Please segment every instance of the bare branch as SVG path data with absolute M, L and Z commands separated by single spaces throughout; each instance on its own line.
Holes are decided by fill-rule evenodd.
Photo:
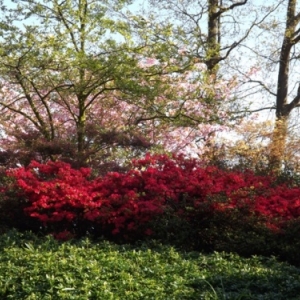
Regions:
M 284 107 L 284 109 L 288 116 L 289 114 L 295 107 L 299 107 L 300 99 L 300 83 L 299 83 L 296 97 L 288 104 L 287 103 Z
M 233 3 L 233 4 L 227 7 L 220 7 L 217 13 L 214 14 L 215 19 L 216 18 L 220 16 L 222 14 L 227 11 L 232 10 L 236 7 L 244 5 L 249 1 L 247 0 L 243 0 L 245 1 L 239 2 Z
M 277 94 L 271 91 L 262 81 L 258 80 L 254 80 L 250 78 L 249 77 L 249 81 L 247 82 L 256 83 L 257 83 L 264 88 L 267 92 L 276 97 Z
M 269 106 L 271 107 L 266 107 L 252 110 L 248 110 L 236 111 L 230 112 L 234 114 L 247 113 L 253 113 L 262 111 L 267 110 L 276 110 L 276 106 Z

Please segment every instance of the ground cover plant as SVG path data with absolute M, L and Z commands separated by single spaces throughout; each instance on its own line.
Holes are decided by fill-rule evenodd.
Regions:
M 285 263 L 279 263 L 273 258 L 254 257 L 246 259 L 233 254 L 215 252 L 209 255 L 205 255 L 198 252 L 187 252 L 179 251 L 172 247 L 162 245 L 153 241 L 134 246 L 130 245 L 118 245 L 105 241 L 93 242 L 86 238 L 81 240 L 65 242 L 59 242 L 50 236 L 42 238 L 30 233 L 21 234 L 13 230 L 0 237 L 0 299 L 176 299 L 298 299 L 300 291 L 300 270 Z

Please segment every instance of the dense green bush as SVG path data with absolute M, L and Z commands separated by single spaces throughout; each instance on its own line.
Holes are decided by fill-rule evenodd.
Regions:
M 202 210 L 198 209 L 188 220 L 181 218 L 170 212 L 154 220 L 152 224 L 155 233 L 152 237 L 161 241 L 162 243 L 174 245 L 182 249 L 191 250 L 204 251 L 208 252 L 215 251 L 235 252 L 241 255 L 248 257 L 254 254 L 259 255 L 279 255 L 278 248 L 273 246 L 278 244 L 279 232 L 271 230 L 265 226 L 265 220 L 263 217 L 259 218 L 256 216 L 246 216 L 241 211 L 236 209 L 214 212 L 204 206 Z
M 208 299 L 216 300 L 220 299 L 278 300 L 285 299 L 294 300 L 299 299 L 300 289 L 300 270 L 285 263 L 279 263 L 273 258 L 253 257 L 249 259 L 241 258 L 237 255 L 214 252 L 208 256 L 197 252 L 182 252 L 155 242 L 142 243 L 138 246 L 118 245 L 104 241 L 92 242 L 88 239 L 60 243 L 51 237 L 41 238 L 29 233 L 20 234 L 15 231 L 11 231 L 4 235 L 0 236 L 0 299 L 50 299 L 55 300 L 68 299 L 129 299 L 136 300 L 155 299 L 159 300 Z

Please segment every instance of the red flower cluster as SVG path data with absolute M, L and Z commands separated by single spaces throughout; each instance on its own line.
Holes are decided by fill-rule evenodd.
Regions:
M 21 168 L 9 171 L 8 174 L 16 179 L 16 183 L 22 196 L 28 200 L 28 205 L 24 211 L 31 216 L 38 219 L 45 225 L 52 223 L 63 222 L 69 224 L 80 221 L 85 221 L 106 226 L 112 226 L 114 233 L 133 231 L 141 225 L 145 224 L 171 207 L 174 213 L 187 219 L 200 209 L 203 204 L 209 205 L 212 211 L 221 211 L 233 209 L 247 209 L 249 214 L 264 215 L 267 220 L 266 224 L 271 228 L 280 221 L 284 221 L 300 217 L 300 188 L 289 188 L 284 185 L 273 185 L 274 180 L 269 176 L 258 176 L 250 172 L 225 171 L 211 166 L 203 166 L 199 161 L 178 156 L 169 157 L 165 155 L 147 155 L 144 159 L 133 161 L 131 170 L 124 174 L 118 173 L 109 173 L 105 176 L 89 181 L 90 169 L 73 170 L 68 164 L 60 162 L 50 162 L 46 164 L 40 164 L 34 161 L 26 168 Z M 151 229 L 147 228 L 147 234 L 151 234 Z M 174 206 L 179 209 L 174 211 Z

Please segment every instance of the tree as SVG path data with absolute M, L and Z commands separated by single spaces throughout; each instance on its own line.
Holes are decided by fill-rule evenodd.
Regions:
M 248 0 L 233 1 L 219 0 L 198 1 L 197 3 L 190 1 L 162 1 L 150 0 L 151 4 L 159 7 L 158 13 L 154 16 L 155 12 L 151 12 L 152 20 L 162 19 L 160 22 L 172 22 L 176 24 L 177 38 L 176 42 L 179 47 L 184 47 L 187 55 L 193 57 L 207 66 L 208 73 L 216 75 L 221 63 L 228 59 L 232 53 L 249 35 L 253 28 L 259 24 L 263 18 L 256 15 L 251 21 L 249 27 L 245 30 L 239 25 L 241 12 L 246 11 L 249 6 Z M 160 16 L 166 11 L 167 21 Z
M 3 17 L 1 24 L 0 71 L 2 84 L 0 104 L 5 115 L 2 125 L 8 137 L 5 143 L 13 143 L 12 136 L 23 143 L 29 150 L 35 147 L 38 152 L 42 150 L 53 159 L 62 153 L 62 148 L 69 148 L 68 156 L 76 156 L 85 162 L 103 148 L 133 147 L 149 145 L 140 138 L 151 130 L 156 132 L 165 127 L 170 120 L 174 126 L 196 130 L 199 123 L 209 123 L 221 120 L 218 111 L 221 105 L 214 105 L 223 101 L 226 95 L 220 95 L 222 83 L 217 91 L 213 89 L 201 70 L 202 64 L 195 64 L 192 59 L 183 58 L 176 47 L 169 47 L 169 40 L 162 40 L 162 36 L 169 36 L 170 26 L 160 27 L 160 37 L 156 36 L 157 28 L 143 32 L 136 25 L 142 21 L 127 22 L 114 13 L 116 9 L 120 10 L 125 3 L 117 1 L 110 3 L 96 3 L 92 1 L 39 1 L 25 0 L 19 2 L 17 6 L 9 9 L 2 5 Z M 152 121 L 152 130 L 147 126 Z M 63 140 L 64 147 L 60 146 Z
M 92 112 L 97 110 L 96 104 L 106 108 L 117 102 L 114 93 L 121 90 L 128 100 L 151 92 L 147 87 L 139 85 L 135 78 L 141 76 L 143 69 L 138 67 L 138 59 L 133 57 L 133 53 L 138 53 L 138 48 L 130 47 L 130 40 L 129 31 L 125 23 L 106 16 L 110 8 L 104 4 L 98 4 L 88 1 L 20 1 L 17 7 L 10 9 L 3 8 L 5 13 L 2 24 L 1 65 L 2 92 L 3 96 L 1 104 L 16 129 L 16 120 L 21 118 L 21 133 L 32 131 L 46 142 L 51 142 L 66 139 L 76 145 L 77 157 L 86 158 L 86 148 L 90 143 L 87 128 L 91 126 L 92 121 Z M 109 34 L 119 36 L 120 42 L 110 38 Z M 116 1 L 112 6 L 121 8 L 121 2 Z M 20 26 L 20 21 L 24 22 L 24 27 Z M 112 134 L 116 128 L 111 128 Z
M 259 111 L 270 110 L 276 110 L 276 121 L 270 146 L 269 166 L 274 171 L 281 169 L 285 154 L 288 135 L 288 126 L 291 120 L 291 112 L 299 105 L 300 95 L 296 77 L 297 68 L 299 35 L 299 21 L 300 17 L 297 8 L 298 1 L 271 1 L 265 4 L 245 1 L 224 1 L 214 0 L 193 2 L 189 1 L 158 1 L 152 0 L 151 2 L 160 5 L 161 11 L 172 12 L 174 23 L 178 25 L 178 36 L 177 43 L 182 43 L 186 49 L 189 56 L 193 56 L 207 65 L 210 74 L 226 77 L 226 73 L 237 77 L 237 81 L 241 83 L 240 88 L 236 89 L 239 106 L 244 106 L 244 109 L 233 107 L 235 112 L 248 114 Z M 266 100 L 275 99 L 275 104 L 269 106 L 262 100 L 266 91 L 268 95 Z M 252 70 L 259 69 L 262 75 L 260 79 L 255 79 Z M 270 72 L 277 73 L 277 86 L 273 86 L 274 80 Z M 249 104 L 252 98 L 258 98 L 253 101 L 255 105 Z M 238 24 L 244 23 L 244 28 Z M 282 42 L 278 37 L 282 37 Z M 169 13 L 168 18 L 172 17 Z M 282 24 L 286 25 L 283 29 Z M 291 80 L 292 73 L 294 78 Z
M 292 53 L 292 51 L 300 41 L 300 31 L 298 27 L 300 23 L 300 12 L 296 12 L 297 0 L 288 0 L 285 26 L 285 30 L 281 47 L 280 54 L 277 85 L 276 100 L 276 120 L 271 147 L 271 155 L 270 160 L 272 168 L 276 171 L 281 169 L 281 164 L 284 157 L 286 142 L 288 131 L 288 120 L 292 110 L 300 104 L 300 83 L 297 92 L 293 99 L 289 102 L 288 95 L 290 71 L 290 65 L 292 60 L 296 58 Z
M 248 110 L 248 112 L 261 112 L 267 110 L 271 110 L 275 111 L 275 123 L 269 147 L 270 152 L 269 157 L 269 164 L 270 170 L 277 173 L 282 170 L 283 163 L 291 159 L 289 150 L 287 146 L 293 144 L 293 149 L 295 154 L 300 151 L 294 148 L 297 131 L 293 132 L 291 137 L 289 137 L 289 129 L 292 120 L 297 124 L 298 116 L 293 120 L 292 114 L 299 105 L 300 97 L 300 88 L 298 78 L 299 74 L 297 70 L 299 67 L 297 63 L 299 57 L 297 54 L 300 37 L 299 31 L 300 17 L 300 12 L 297 12 L 297 6 L 299 2 L 295 0 L 271 2 L 272 7 L 267 8 L 271 17 L 257 28 L 256 33 L 258 37 L 254 46 L 247 47 L 249 56 L 254 55 L 258 63 L 258 67 L 260 75 L 254 74 L 245 77 L 249 88 L 249 83 L 254 84 L 250 88 L 253 94 L 259 92 L 262 100 L 265 93 L 269 103 L 271 99 L 271 104 L 267 105 L 262 101 L 256 104 L 254 109 Z M 286 154 L 289 154 L 287 158 Z

